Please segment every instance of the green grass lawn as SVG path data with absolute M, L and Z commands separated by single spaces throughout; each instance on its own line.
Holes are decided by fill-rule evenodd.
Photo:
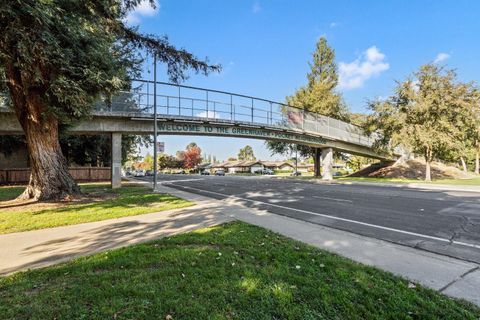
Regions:
M 48 208 L 48 203 L 41 203 L 37 205 L 13 206 L 0 207 L 0 234 L 24 231 L 103 220 L 162 211 L 189 206 L 194 203 L 166 194 L 151 193 L 151 190 L 139 185 L 126 185 L 119 189 L 111 190 L 109 184 L 102 183 L 98 184 L 81 184 L 82 191 L 89 194 L 90 198 L 78 203 L 63 203 L 55 207 Z M 0 199 L 5 200 L 13 199 L 23 191 L 23 187 L 0 187 Z
M 3 201 L 15 199 L 17 197 L 22 193 L 25 188 L 26 187 L 12 186 L 0 186 L 0 201 Z
M 65 264 L 16 274 L 0 279 L 0 319 L 165 319 L 169 315 L 174 319 L 460 319 L 479 319 L 480 309 L 466 302 L 454 300 L 421 286 L 409 288 L 409 281 L 371 267 L 364 266 L 338 256 L 286 238 L 261 228 L 237 222 L 81 258 Z

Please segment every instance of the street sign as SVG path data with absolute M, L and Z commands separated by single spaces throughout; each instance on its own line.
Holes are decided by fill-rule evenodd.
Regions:
M 164 153 L 165 151 L 165 142 L 157 142 L 157 152 Z

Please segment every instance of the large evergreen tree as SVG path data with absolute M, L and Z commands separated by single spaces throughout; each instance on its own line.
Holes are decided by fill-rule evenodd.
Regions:
M 329 46 L 325 37 L 321 37 L 316 45 L 316 49 L 312 56 L 312 62 L 309 63 L 310 70 L 307 76 L 307 84 L 299 89 L 292 95 L 286 97 L 286 104 L 344 121 L 349 121 L 349 113 L 347 108 L 343 101 L 342 96 L 336 90 L 338 83 L 338 77 L 337 66 L 335 62 L 335 50 Z M 290 154 L 295 148 L 304 157 L 314 156 L 315 168 L 318 168 L 318 159 L 315 155 L 315 149 L 308 146 L 301 145 L 295 146 L 289 143 L 274 141 L 267 141 L 267 146 L 271 152 L 285 155 Z M 315 175 L 317 176 L 321 173 L 315 169 Z
M 335 91 L 338 84 L 338 79 L 337 66 L 335 62 L 335 54 L 334 49 L 329 46 L 325 37 L 321 37 L 316 45 L 316 49 L 312 56 L 312 62 L 309 63 L 310 71 L 307 75 L 307 84 L 299 89 L 291 96 L 287 96 L 286 101 L 289 105 L 344 121 L 348 121 L 349 117 L 348 109 L 346 107 L 340 94 Z
M 102 94 L 109 95 L 121 89 L 128 89 L 129 78 L 134 75 L 139 63 L 138 50 L 156 55 L 160 61 L 166 64 L 171 81 L 179 81 L 186 77 L 185 71 L 190 68 L 198 72 L 206 73 L 217 70 L 219 66 L 210 66 L 207 61 L 199 60 L 185 50 L 179 50 L 172 46 L 165 37 L 141 34 L 137 28 L 129 27 L 125 22 L 126 15 L 140 4 L 142 0 L 84 0 L 80 1 L 64 0 L 13 0 L 0 6 L 0 78 L 0 90 L 8 91 L 15 114 L 24 131 L 28 148 L 32 173 L 29 184 L 21 198 L 31 198 L 39 200 L 64 198 L 79 193 L 79 188 L 69 173 L 65 159 L 60 148 L 58 130 L 60 125 L 67 125 L 89 114 L 94 101 Z M 153 7 L 155 1 L 149 0 Z

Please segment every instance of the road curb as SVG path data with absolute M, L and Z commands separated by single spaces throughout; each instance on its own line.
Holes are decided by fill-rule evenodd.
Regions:
M 370 182 L 348 181 L 332 181 L 328 182 L 324 181 L 310 180 L 315 183 L 326 184 L 349 185 L 359 185 L 376 186 L 387 187 L 400 188 L 419 189 L 435 191 L 446 191 L 469 192 L 480 193 L 480 187 L 472 186 L 464 186 L 438 185 L 427 185 L 419 183 L 380 183 Z M 305 182 L 309 181 L 309 180 L 305 180 Z

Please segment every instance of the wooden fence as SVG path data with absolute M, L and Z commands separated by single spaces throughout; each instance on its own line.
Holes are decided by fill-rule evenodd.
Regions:
M 106 181 L 111 179 L 111 171 L 110 167 L 73 167 L 68 169 L 75 180 L 79 182 L 96 181 Z M 0 185 L 11 184 L 21 184 L 28 183 L 30 175 L 30 168 L 15 168 L 13 169 L 0 169 Z

